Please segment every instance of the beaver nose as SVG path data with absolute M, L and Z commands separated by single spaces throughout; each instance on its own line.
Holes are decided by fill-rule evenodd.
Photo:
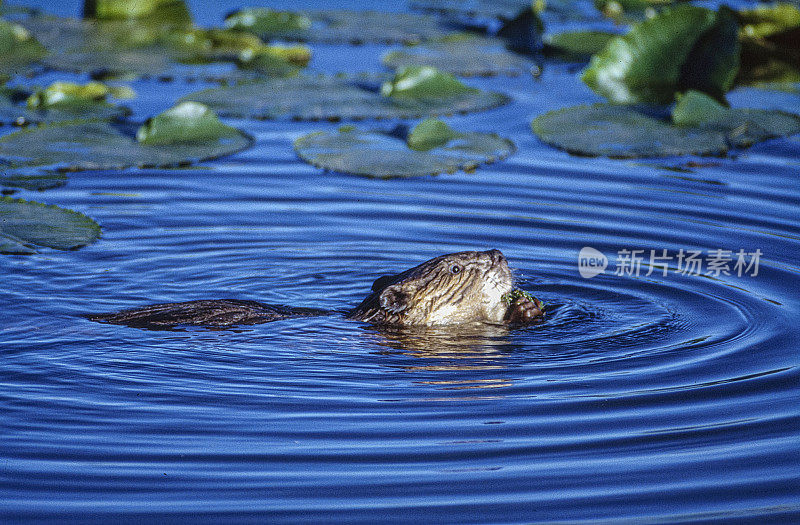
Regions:
M 501 264 L 506 261 L 504 256 L 501 251 L 496 249 L 492 249 L 485 252 L 490 258 L 493 264 Z

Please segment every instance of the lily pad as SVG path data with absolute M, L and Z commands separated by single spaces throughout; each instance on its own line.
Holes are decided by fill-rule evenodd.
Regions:
M 251 57 L 268 55 L 272 62 L 269 75 L 293 74 L 307 63 L 311 52 L 305 47 L 268 46 L 255 36 L 234 30 L 201 29 L 186 25 L 161 24 L 150 19 L 99 21 L 37 16 L 22 21 L 26 27 L 44 43 L 52 53 L 41 61 L 45 67 L 56 70 L 88 73 L 96 78 L 151 76 L 168 73 L 179 63 L 200 64 L 223 61 L 238 62 L 245 56 Z
M 30 32 L 20 25 L 0 20 L 0 76 L 7 77 L 27 72 L 30 68 L 32 63 L 36 62 L 47 54 L 47 50 Z
M 67 181 L 67 176 L 62 173 L 49 171 L 51 172 L 28 174 L 20 173 L 16 173 L 0 176 L 0 186 L 11 188 L 15 188 L 24 189 L 30 191 L 42 191 L 63 186 Z
M 298 120 L 326 120 L 380 118 L 413 118 L 471 112 L 493 108 L 508 103 L 508 97 L 499 93 L 482 91 L 465 86 L 456 79 L 437 76 L 418 78 L 398 87 L 397 77 L 382 86 L 375 82 L 344 78 L 300 76 L 300 77 L 273 79 L 204 90 L 187 95 L 181 99 L 200 102 L 209 106 L 222 116 L 268 119 L 286 117 Z
M 658 9 L 675 4 L 675 0 L 595 0 L 594 5 L 603 15 L 619 23 L 628 23 L 636 21 L 640 21 L 645 18 L 654 16 Z
M 223 124 L 212 110 L 206 106 L 195 102 L 184 102 L 150 119 L 137 130 L 136 138 L 141 144 L 152 145 L 207 144 L 228 140 L 234 140 L 242 136 L 241 132 L 236 128 Z
M 167 71 L 171 66 L 171 58 L 156 41 L 163 32 L 138 31 L 136 22 L 109 22 L 101 23 L 78 19 L 43 16 L 33 16 L 22 21 L 25 27 L 46 46 L 51 53 L 42 60 L 43 65 L 54 70 L 93 74 L 91 76 L 108 78 L 135 75 L 156 75 Z
M 718 12 L 690 5 L 680 5 L 632 27 L 627 34 L 612 39 L 602 52 L 593 57 L 582 78 L 588 86 L 611 101 L 619 103 L 644 103 L 667 104 L 673 101 L 676 93 L 693 89 L 703 91 L 721 99 L 732 86 L 738 66 L 739 43 L 737 23 L 730 10 L 722 6 Z
M 156 137 L 153 144 L 136 142 L 137 129 L 131 125 L 90 121 L 56 124 L 26 129 L 0 138 L 0 158 L 12 168 L 39 166 L 51 166 L 68 171 L 106 169 L 122 169 L 130 167 L 170 167 L 224 156 L 249 147 L 253 140 L 243 133 L 227 126 L 210 136 L 204 136 L 191 122 L 178 125 L 173 121 L 193 116 L 204 122 L 208 122 L 208 116 L 201 110 L 179 106 L 154 119 L 144 126 L 145 131 L 140 133 L 145 137 Z M 187 134 L 181 138 L 179 129 L 184 129 Z
M 421 122 L 406 138 L 395 133 L 385 133 L 374 131 L 361 131 L 347 125 L 334 132 L 318 132 L 303 136 L 295 141 L 294 146 L 299 157 L 316 167 L 338 172 L 378 178 L 411 177 L 455 172 L 459 170 L 472 171 L 481 164 L 500 160 L 515 152 L 515 147 L 511 141 L 493 134 L 455 131 L 441 121 L 431 119 Z
M 569 61 L 582 61 L 589 60 L 591 56 L 600 52 L 607 46 L 610 41 L 620 35 L 615 33 L 603 31 L 569 31 L 544 35 L 545 53 Z
M 35 247 L 48 247 L 61 250 L 73 250 L 92 243 L 100 237 L 101 229 L 97 223 L 83 214 L 70 210 L 44 204 L 6 197 L 0 197 L 0 253 L 11 254 L 31 254 L 36 253 Z
M 438 19 L 430 16 L 403 13 L 368 11 L 326 10 L 298 11 L 277 11 L 267 8 L 248 8 L 229 14 L 224 23 L 227 28 L 250 32 L 266 41 L 279 40 L 325 43 L 349 43 L 353 44 L 374 43 L 413 43 L 443 37 L 447 31 L 440 29 Z
M 735 147 L 745 147 L 770 138 L 792 135 L 800 132 L 800 116 L 778 111 L 750 109 L 727 109 L 714 115 L 708 114 L 709 119 L 697 125 L 680 126 L 671 124 L 664 115 L 653 114 L 641 107 L 605 104 L 571 107 L 547 113 L 536 118 L 532 123 L 533 132 L 544 142 L 574 154 L 618 158 L 656 157 L 688 155 L 720 155 Z
M 460 38 L 448 38 L 440 41 L 408 47 L 386 53 L 381 60 L 388 68 L 397 69 L 412 66 L 429 66 L 458 76 L 485 76 L 502 75 L 515 76 L 525 73 L 538 73 L 539 69 L 535 62 L 525 57 L 509 52 L 498 40 L 463 34 Z
M 102 20 L 137 19 L 148 17 L 156 17 L 173 22 L 182 23 L 187 22 L 191 23 L 191 16 L 183 0 L 84 0 L 83 13 L 84 17 Z
M 415 0 L 410 3 L 412 8 L 421 11 L 456 16 L 462 16 L 480 18 L 496 18 L 505 20 L 512 19 L 524 9 L 531 9 L 531 2 L 526 0 Z
M 51 123 L 81 119 L 111 120 L 121 118 L 130 114 L 130 110 L 123 106 L 116 105 L 100 100 L 66 101 L 48 103 L 53 101 L 54 89 L 44 94 L 47 90 L 32 94 L 22 90 L 10 88 L 0 88 L 0 123 L 12 123 L 16 125 L 21 125 Z
M 690 91 L 679 98 L 677 103 L 672 111 L 672 120 L 674 124 L 681 126 L 701 126 L 706 122 L 723 118 L 729 110 L 712 98 L 702 93 L 695 91 Z

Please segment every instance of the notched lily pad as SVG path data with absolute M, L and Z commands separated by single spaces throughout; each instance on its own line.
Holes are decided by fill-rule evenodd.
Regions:
M 382 85 L 364 80 L 327 77 L 300 77 L 273 79 L 204 90 L 188 95 L 180 100 L 196 101 L 207 105 L 223 116 L 269 119 L 286 117 L 298 120 L 327 120 L 381 118 L 414 118 L 471 112 L 493 108 L 507 103 L 510 99 L 503 94 L 483 91 L 466 86 L 450 75 L 433 72 L 428 68 L 422 72 L 407 71 L 400 73 Z
M 800 117 L 785 112 L 753 109 L 723 109 L 722 113 L 706 113 L 709 119 L 688 118 L 683 121 L 694 125 L 673 125 L 665 115 L 652 112 L 643 107 L 603 104 L 572 107 L 547 113 L 536 118 L 532 123 L 533 132 L 544 142 L 577 155 L 604 156 L 619 158 L 658 157 L 688 155 L 720 155 L 735 147 L 745 147 L 770 138 L 792 135 L 800 132 Z
M 539 68 L 532 60 L 508 51 L 499 40 L 459 33 L 458 37 L 451 37 L 438 41 L 404 48 L 386 53 L 382 58 L 383 64 L 392 69 L 400 69 L 411 66 L 430 66 L 446 72 L 461 76 L 485 76 L 502 75 L 515 76 L 525 73 L 538 73 Z
M 32 254 L 37 252 L 35 247 L 47 247 L 62 250 L 72 250 L 91 244 L 101 236 L 101 229 L 97 223 L 83 214 L 70 210 L 44 204 L 6 197 L 0 197 L 0 253 L 11 254 Z
M 438 20 L 432 16 L 390 12 L 331 10 L 293 11 L 278 11 L 267 8 L 246 8 L 231 14 L 225 20 L 225 27 L 252 33 L 266 41 L 275 40 L 327 43 L 349 43 L 353 44 L 374 43 L 413 43 L 442 37 L 446 32 L 439 28 Z
M 219 123 L 220 127 L 214 125 L 215 117 L 210 117 L 201 107 L 181 105 L 153 119 L 143 126 L 139 133 L 145 142 L 136 142 L 137 131 L 134 125 L 87 121 L 48 125 L 23 130 L 0 138 L 0 159 L 13 168 L 37 166 L 52 166 L 64 171 L 107 169 L 122 169 L 130 167 L 170 167 L 224 156 L 249 147 L 253 140 L 244 133 Z M 211 131 L 205 128 L 210 125 L 215 127 Z
M 298 138 L 294 144 L 295 150 L 300 158 L 317 167 L 332 171 L 379 178 L 412 177 L 473 170 L 481 164 L 500 160 L 515 152 L 515 147 L 511 141 L 493 134 L 455 131 L 439 120 L 429 119 L 419 124 L 410 134 L 402 133 L 408 129 L 393 132 L 361 131 L 347 125 L 334 132 L 317 132 Z

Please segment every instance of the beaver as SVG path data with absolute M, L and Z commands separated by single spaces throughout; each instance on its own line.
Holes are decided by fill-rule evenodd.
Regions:
M 512 275 L 505 257 L 498 249 L 483 251 L 466 251 L 439 256 L 398 274 L 379 277 L 372 285 L 372 292 L 357 306 L 345 314 L 347 318 L 382 326 L 402 327 L 419 326 L 443 326 L 477 322 L 496 324 L 526 324 L 542 319 L 544 315 L 542 302 L 526 292 L 514 288 Z M 302 308 L 265 304 L 250 300 L 220 299 L 158 304 L 107 314 L 93 314 L 86 317 L 94 321 L 143 328 L 161 329 L 185 325 L 216 327 L 256 324 L 290 318 L 326 315 L 329 311 L 310 308 Z

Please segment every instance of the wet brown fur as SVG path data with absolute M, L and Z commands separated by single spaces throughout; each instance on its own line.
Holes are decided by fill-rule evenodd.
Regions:
M 455 253 L 434 258 L 399 274 L 381 277 L 374 282 L 371 293 L 354 309 L 347 314 L 349 318 L 380 325 L 403 326 L 430 326 L 478 322 L 525 324 L 542 316 L 541 305 L 536 299 L 521 296 L 509 304 L 503 296 L 512 290 L 512 276 L 504 256 L 497 249 L 482 252 L 472 251 Z M 251 301 L 224 299 L 158 304 L 109 314 L 89 315 L 89 320 L 145 328 L 167 328 L 181 325 L 222 326 L 254 324 L 289 318 L 326 314 L 323 310 L 269 305 Z

